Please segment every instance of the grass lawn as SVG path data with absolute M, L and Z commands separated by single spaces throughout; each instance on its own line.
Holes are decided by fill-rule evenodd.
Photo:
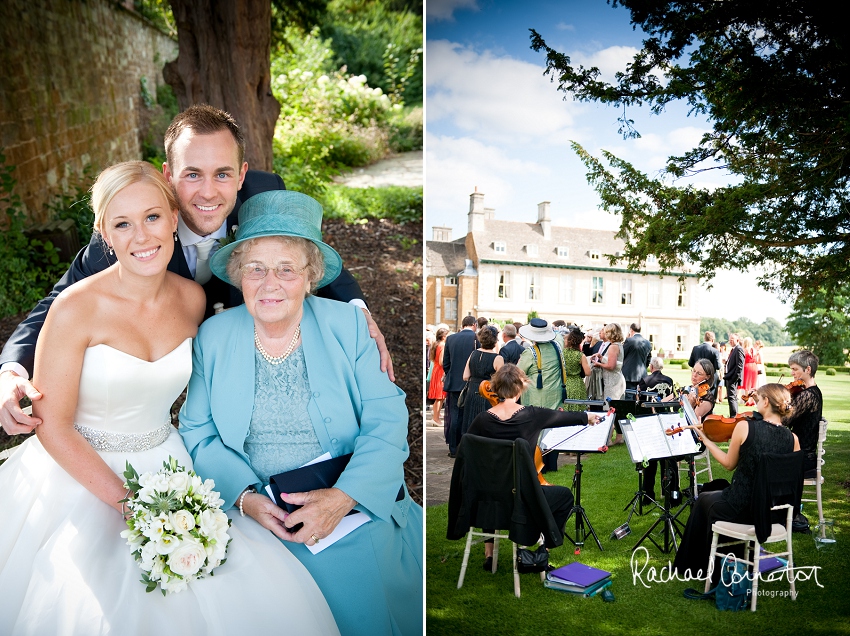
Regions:
M 850 377 L 817 375 L 825 399 L 824 414 L 829 421 L 824 471 L 824 514 L 835 521 L 837 544 L 817 551 L 811 535 L 793 535 L 795 567 L 816 567 L 817 579 L 797 580 L 798 598 L 759 596 L 757 612 L 719 612 L 711 601 L 687 601 L 681 594 L 686 587 L 702 588 L 700 582 L 650 582 L 644 569 L 643 582 L 634 580 L 630 560 L 634 544 L 658 516 L 652 513 L 631 519 L 632 534 L 619 542 L 608 538 L 614 528 L 627 520 L 623 508 L 637 488 L 637 476 L 624 445 L 613 447 L 607 454 L 583 456 L 582 503 L 605 549 L 601 553 L 591 537 L 578 556 L 569 542 L 551 552 L 550 561 L 559 566 L 576 560 L 614 572 L 614 603 L 605 603 L 598 597 L 586 599 L 543 588 L 538 575 L 521 575 L 522 599 L 514 598 L 510 562 L 510 543 L 501 543 L 499 569 L 495 575 L 482 571 L 483 545 L 474 545 L 463 589 L 456 589 L 465 541 L 446 541 L 447 505 L 426 508 L 426 610 L 428 634 L 548 634 L 558 632 L 592 634 L 697 634 L 710 632 L 714 634 L 850 634 L 850 510 L 846 485 L 850 466 Z M 661 571 L 674 556 L 663 554 L 647 540 L 649 566 Z M 550 483 L 571 486 L 572 471 L 566 466 L 546 476 Z M 784 580 L 773 582 L 760 581 L 759 592 L 788 591 L 788 582 Z M 687 383 L 688 371 L 665 369 L 678 383 Z M 816 504 L 806 504 L 804 511 L 814 526 L 817 519 Z M 714 478 L 732 476 L 713 461 Z M 574 519 L 567 523 L 568 535 L 574 535 Z M 725 404 L 715 412 L 729 412 Z

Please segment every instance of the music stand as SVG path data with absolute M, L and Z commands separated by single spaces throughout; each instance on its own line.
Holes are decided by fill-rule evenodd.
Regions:
M 614 421 L 614 412 L 612 408 L 602 421 L 594 426 L 583 426 L 576 432 L 571 431 L 571 427 L 551 429 L 541 440 L 540 445 L 543 452 L 550 450 L 558 450 L 575 453 L 577 458 L 573 482 L 574 504 L 567 521 L 575 514 L 575 541 L 565 531 L 565 535 L 575 547 L 575 554 L 579 555 L 589 532 L 593 537 L 602 552 L 603 547 L 581 503 L 581 478 L 583 470 L 581 459 L 582 454 L 607 452 Z
M 675 460 L 699 454 L 700 450 L 692 430 L 688 429 L 673 437 L 668 437 L 664 431 L 669 428 L 688 423 L 684 414 L 661 414 L 631 419 L 623 424 L 624 436 L 632 461 L 639 463 L 653 459 L 668 459 Z M 662 489 L 664 493 L 664 504 L 660 516 L 634 546 L 635 551 L 647 538 L 663 553 L 669 553 L 672 548 L 678 550 L 677 533 L 680 537 L 685 525 L 671 512 L 672 496 L 669 487 L 664 488 L 665 481 L 662 476 Z M 660 523 L 663 528 L 663 545 L 659 544 L 652 535 Z

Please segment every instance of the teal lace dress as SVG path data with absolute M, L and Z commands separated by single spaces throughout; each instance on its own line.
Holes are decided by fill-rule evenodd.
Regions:
M 322 449 L 307 410 L 310 394 L 310 386 L 302 347 L 299 346 L 288 358 L 278 365 L 273 365 L 265 361 L 259 351 L 255 351 L 256 384 L 253 414 L 244 448 L 257 475 L 267 484 L 271 475 L 297 468 L 323 454 Z

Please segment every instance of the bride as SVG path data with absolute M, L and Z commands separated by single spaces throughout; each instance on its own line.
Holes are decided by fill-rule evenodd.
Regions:
M 159 470 L 170 455 L 189 470 L 192 462 L 177 432 L 170 424 L 170 407 L 186 385 L 191 373 L 191 342 L 204 315 L 204 291 L 198 284 L 166 271 L 176 241 L 177 204 L 164 177 L 146 162 L 126 162 L 104 170 L 91 190 L 96 227 L 118 264 L 67 288 L 54 302 L 38 341 L 33 382 L 44 396 L 33 408 L 43 422 L 0 469 L 0 634 L 142 634 L 163 633 L 218 634 L 339 633 L 323 596 L 304 567 L 273 536 L 251 519 L 234 516 L 227 562 L 216 569 L 213 576 L 193 582 L 186 591 L 168 594 L 146 593 L 139 568 L 120 533 L 125 527 L 120 500 L 125 497 L 122 475 L 128 460 L 139 473 Z

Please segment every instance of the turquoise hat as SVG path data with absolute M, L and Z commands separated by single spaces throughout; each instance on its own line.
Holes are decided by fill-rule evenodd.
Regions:
M 324 260 L 324 276 L 315 284 L 318 289 L 336 279 L 342 270 L 342 260 L 338 253 L 331 247 L 322 241 L 321 225 L 323 210 L 320 204 L 310 196 L 289 190 L 275 190 L 257 194 L 246 200 L 239 209 L 239 222 L 235 235 L 236 240 L 223 246 L 210 258 L 210 269 L 219 278 L 231 284 L 226 272 L 227 263 L 233 250 L 244 241 L 262 237 L 287 236 L 304 238 L 314 243 L 322 253 Z

